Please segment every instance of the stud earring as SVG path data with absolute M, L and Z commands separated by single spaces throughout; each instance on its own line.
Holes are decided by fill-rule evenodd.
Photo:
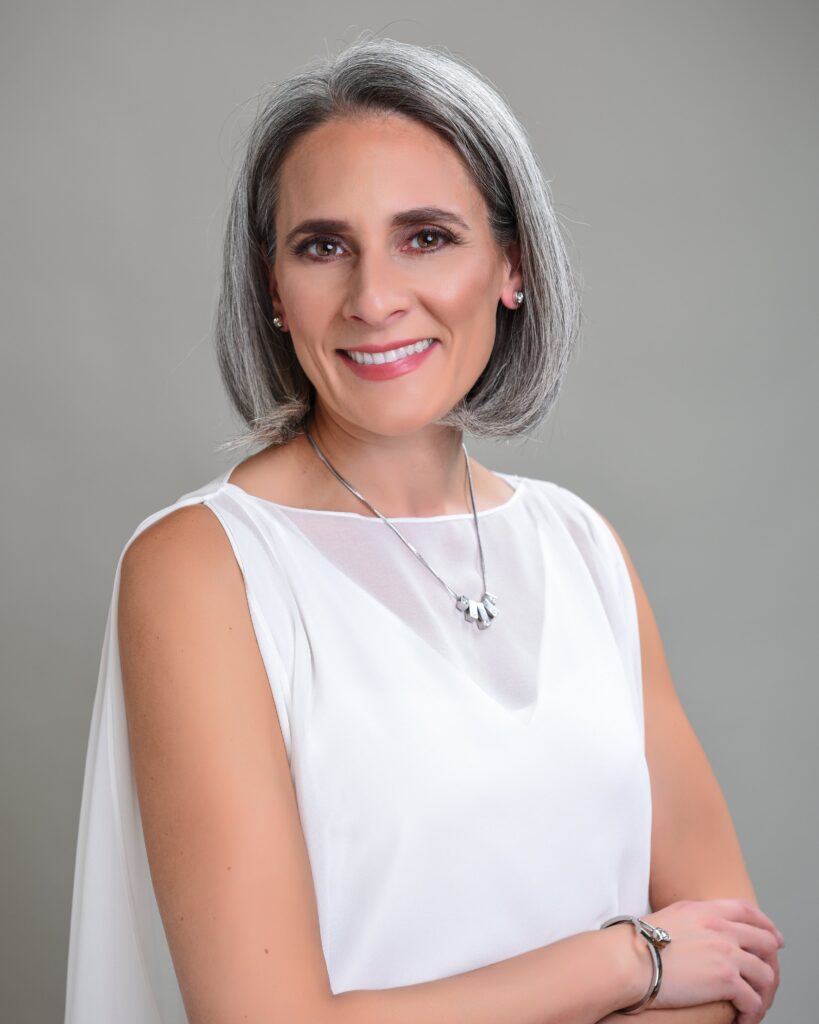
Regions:
M 276 328 L 281 329 L 283 325 L 283 320 L 279 315 L 275 315 L 272 319 L 272 323 Z
M 517 305 L 520 306 L 524 299 L 524 295 L 523 291 L 517 291 L 513 294 Z

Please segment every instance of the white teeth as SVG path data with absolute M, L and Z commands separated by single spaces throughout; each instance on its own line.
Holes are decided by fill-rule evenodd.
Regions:
M 435 339 L 426 339 L 414 344 L 378 353 L 353 352 L 345 350 L 345 354 L 355 362 L 366 365 L 392 362 L 410 355 L 423 351 L 432 345 Z

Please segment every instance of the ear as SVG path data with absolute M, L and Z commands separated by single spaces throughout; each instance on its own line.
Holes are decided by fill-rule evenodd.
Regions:
M 521 251 L 520 244 L 517 240 L 505 247 L 504 254 L 507 270 L 502 289 L 501 300 L 508 308 L 516 310 L 519 308 L 514 296 L 516 292 L 523 290 L 523 280 L 521 268 Z
M 268 263 L 267 256 L 263 243 L 259 243 L 259 250 L 266 279 L 268 292 L 270 297 L 274 312 L 280 316 L 284 317 L 282 306 L 276 285 L 275 274 L 273 268 Z

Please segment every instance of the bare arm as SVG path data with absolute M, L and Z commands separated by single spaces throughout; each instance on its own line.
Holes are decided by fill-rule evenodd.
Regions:
M 624 554 L 634 590 L 639 616 L 646 732 L 646 755 L 650 770 L 653 808 L 652 853 L 650 879 L 650 901 L 652 908 L 661 908 L 679 899 L 703 899 L 737 896 L 757 902 L 727 804 L 705 753 L 687 717 L 676 692 L 653 611 L 637 572 L 620 538 L 614 534 Z
M 639 624 L 642 667 L 647 761 L 649 766 L 653 809 L 649 904 L 656 911 L 680 899 L 704 900 L 725 897 L 742 897 L 758 905 L 727 803 L 704 751 L 682 707 L 671 676 L 657 622 L 645 590 L 624 543 L 610 523 L 604 518 L 623 554 L 635 594 Z M 729 1001 L 705 1006 L 656 1011 L 658 1024 L 706 1024 L 733 1021 L 736 1010 Z M 776 972 L 778 985 L 779 960 L 775 953 L 769 961 Z
M 655 1010 L 651 1008 L 637 1015 L 644 1024 L 731 1024 L 735 1020 L 736 1012 L 732 1004 L 728 1001 L 719 1001 L 691 1007 Z M 599 1024 L 622 1024 L 627 1018 L 616 1013 L 604 1017 Z
M 308 1024 L 477 1024 L 593 1024 L 642 995 L 649 975 L 643 940 L 628 928 L 588 931 L 479 969 L 419 984 L 387 989 L 332 993 L 322 947 L 311 869 L 278 717 L 247 606 L 243 579 L 221 525 L 207 506 L 193 505 L 170 513 L 139 535 L 123 556 L 118 614 L 120 649 L 129 737 L 151 876 L 190 1024 L 222 1024 L 226 1022 Z

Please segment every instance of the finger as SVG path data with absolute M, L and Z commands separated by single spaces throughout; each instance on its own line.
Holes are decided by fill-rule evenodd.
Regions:
M 738 1012 L 736 1024 L 758 1024 L 763 1005 L 762 999 L 757 991 L 741 977 L 731 1000 Z
M 735 923 L 731 923 L 725 930 L 737 935 L 737 940 L 742 949 L 759 961 L 755 966 L 752 961 L 746 961 L 760 973 L 765 974 L 764 968 L 760 969 L 757 964 L 764 963 L 771 969 L 766 986 L 759 988 L 752 978 L 748 978 L 760 994 L 763 1000 L 763 1012 L 767 1013 L 779 984 L 779 964 L 776 943 L 772 935 L 763 929 L 758 929 L 752 926 Z M 754 945 L 759 943 L 759 936 L 763 936 L 762 944 L 767 944 L 769 948 L 757 951 Z M 750 939 L 740 938 L 748 928 L 752 934 Z
M 737 955 L 737 965 L 743 979 L 750 984 L 764 1002 L 770 994 L 774 979 L 774 971 L 771 965 L 764 960 L 752 953 L 740 950 Z
M 739 947 L 758 956 L 768 956 L 776 954 L 780 947 L 777 937 L 773 934 L 769 930 L 745 923 L 726 920 L 721 927 L 724 932 L 734 937 Z
M 746 899 L 725 899 L 714 901 L 729 919 L 757 926 L 768 930 L 778 937 L 781 933 L 773 921 L 758 907 Z
M 769 964 L 774 974 L 773 981 L 771 985 L 770 990 L 765 1001 L 765 1012 L 767 1013 L 774 1000 L 775 994 L 779 986 L 780 978 L 780 972 L 778 956 L 775 951 L 772 955 L 761 957 L 765 962 Z

